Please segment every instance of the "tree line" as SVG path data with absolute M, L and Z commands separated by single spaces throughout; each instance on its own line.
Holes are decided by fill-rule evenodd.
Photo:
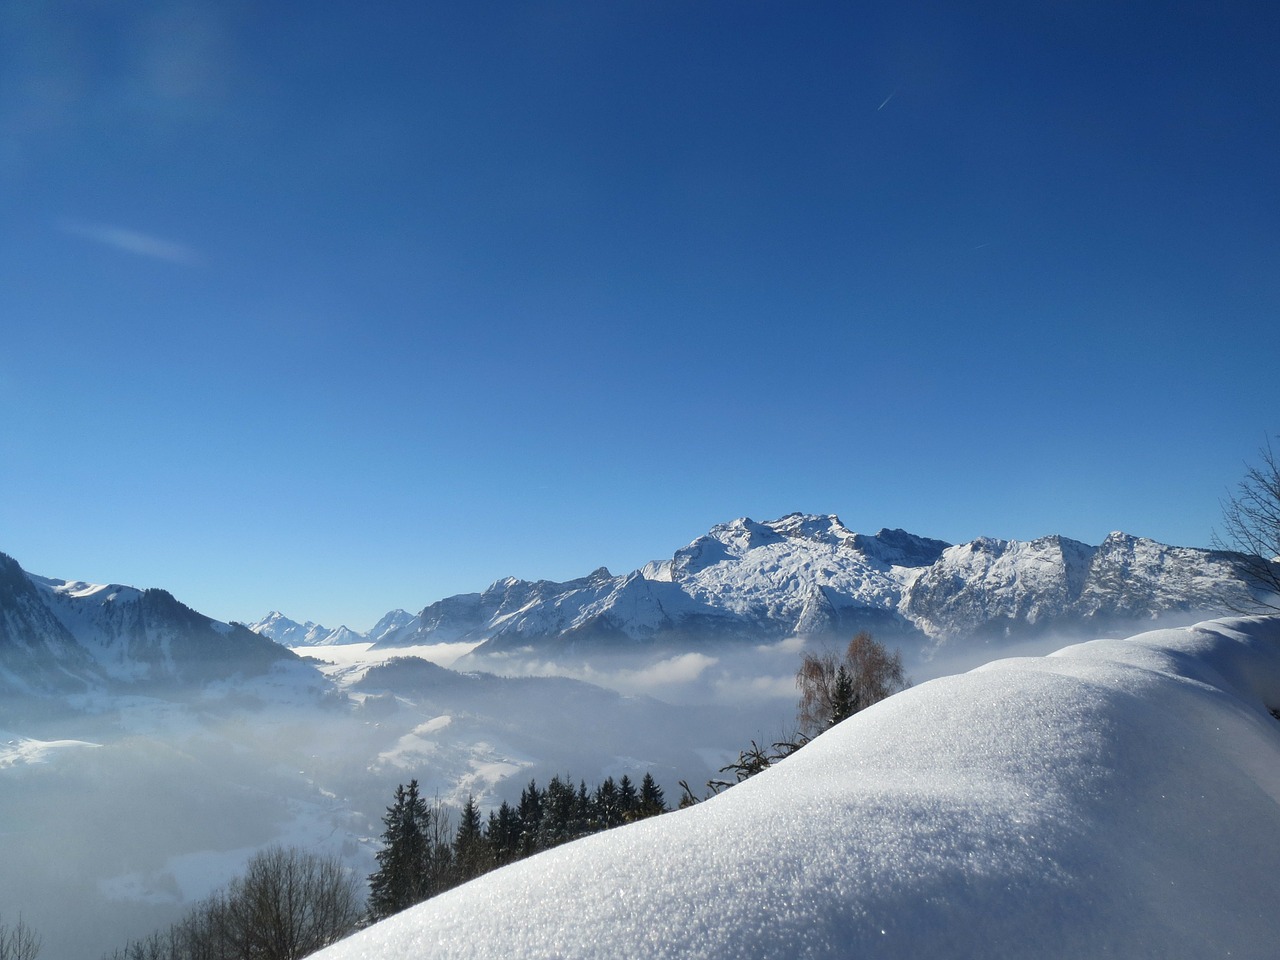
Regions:
M 383 819 L 382 849 L 376 854 L 378 869 L 369 878 L 369 920 L 381 920 L 452 887 L 533 854 L 588 835 L 667 811 L 663 790 L 647 772 L 638 788 L 627 774 L 615 782 L 611 776 L 590 791 L 582 779 L 575 788 L 572 778 L 553 776 L 544 789 L 531 780 L 515 806 L 505 801 L 483 819 L 473 797 L 469 796 L 459 815 L 457 830 L 450 830 L 448 808 L 438 801 L 429 804 L 421 795 L 416 778 L 398 787 Z
M 398 787 L 383 819 L 382 847 L 376 855 L 378 870 L 370 876 L 367 899 L 353 873 L 339 860 L 294 848 L 272 847 L 251 858 L 244 874 L 193 907 L 182 920 L 104 955 L 103 960 L 299 960 L 363 927 L 496 868 L 588 834 L 667 811 L 662 787 L 646 772 L 638 789 L 627 774 L 617 781 L 610 777 L 592 790 L 555 775 L 544 789 L 531 780 L 516 806 L 504 802 L 485 819 L 471 796 L 462 808 L 454 830 L 451 808 L 438 799 L 428 803 L 421 795 L 416 779 Z M 12 931 L 0 922 L 0 960 L 34 960 L 39 951 L 39 937 L 20 921 Z

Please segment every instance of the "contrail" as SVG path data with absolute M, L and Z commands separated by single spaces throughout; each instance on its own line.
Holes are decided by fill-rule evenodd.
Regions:
M 57 223 L 58 229 L 65 233 L 81 237 L 124 252 L 181 264 L 198 264 L 201 258 L 196 252 L 182 244 L 119 226 L 70 220 L 62 220 Z
M 899 88 L 895 88 L 884 100 L 877 108 L 877 112 L 883 109 L 897 93 Z

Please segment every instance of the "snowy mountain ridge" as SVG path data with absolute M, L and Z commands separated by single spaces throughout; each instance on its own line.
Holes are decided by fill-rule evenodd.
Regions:
M 344 625 L 333 630 L 308 620 L 304 624 L 294 621 L 278 611 L 270 611 L 263 619 L 244 625 L 252 631 L 287 647 L 308 646 L 320 646 L 364 642 L 368 642 L 369 638 L 350 629 Z
M 221 623 L 190 609 L 163 590 L 55 579 L 27 573 L 11 558 L 0 553 L 0 691 L 17 694 L 78 693 L 172 684 L 198 684 L 263 673 L 278 663 L 298 661 L 293 654 L 240 625 Z
M 871 536 L 852 532 L 836 517 L 795 513 L 765 523 L 743 518 L 720 524 L 665 559 L 617 577 L 602 567 L 585 577 L 561 583 L 504 578 L 483 591 L 440 599 L 381 633 L 376 642 L 383 647 L 470 640 L 480 656 L 522 649 L 584 649 L 603 646 L 684 645 L 722 639 L 764 642 L 795 635 L 841 637 L 859 629 L 934 646 L 969 639 L 1015 639 L 1074 626 L 1086 631 L 1166 618 L 1189 620 L 1249 606 L 1252 596 L 1233 554 L 1169 545 L 1116 532 L 1096 547 L 1056 535 L 1025 541 L 980 538 L 960 546 L 887 528 Z

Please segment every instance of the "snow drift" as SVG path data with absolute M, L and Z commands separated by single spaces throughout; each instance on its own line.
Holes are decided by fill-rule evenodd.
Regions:
M 883 702 L 833 729 L 787 761 L 702 805 L 577 842 L 498 871 L 383 922 L 317 955 L 325 960 L 460 957 L 478 958 L 713 957 L 723 958 L 950 957 L 1270 957 L 1280 936 L 1273 872 L 1280 861 L 1280 724 L 1268 711 L 1280 704 L 1280 618 L 1226 620 L 1067 647 L 1050 656 L 997 661 L 964 675 L 934 680 Z

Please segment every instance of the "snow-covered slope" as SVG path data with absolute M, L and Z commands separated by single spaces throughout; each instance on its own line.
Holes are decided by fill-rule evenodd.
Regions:
M 890 642 L 945 642 L 968 638 L 1020 638 L 1053 630 L 1089 631 L 1174 616 L 1184 622 L 1233 609 L 1247 609 L 1250 597 L 1231 554 L 1175 547 L 1114 532 L 1098 548 L 1057 536 L 1024 542 L 983 538 L 957 547 L 892 529 L 869 536 L 851 532 L 836 517 L 793 514 L 764 524 L 745 518 L 718 525 L 665 560 L 618 577 L 602 567 L 586 577 L 563 583 L 505 578 L 481 593 L 457 595 L 431 604 L 414 617 L 380 633 L 380 646 L 466 641 L 481 643 L 477 657 L 523 649 L 626 647 L 648 644 L 682 646 L 721 638 L 763 643 L 789 636 L 844 637 L 865 627 Z
M 1280 705 L 1280 618 L 1220 621 L 1068 647 L 1049 657 L 998 661 L 970 673 L 923 684 L 856 715 L 772 769 L 699 806 L 573 843 L 486 876 L 370 928 L 317 955 L 318 960 L 390 960 L 409 957 L 478 958 L 912 958 L 1272 957 L 1280 935 L 1273 877 L 1280 854 L 1280 723 L 1267 711 Z

